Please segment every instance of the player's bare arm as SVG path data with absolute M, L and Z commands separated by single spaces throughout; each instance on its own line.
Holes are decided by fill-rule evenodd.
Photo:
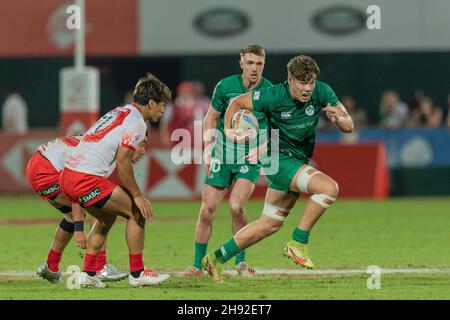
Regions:
M 86 249 L 87 245 L 87 239 L 86 235 L 84 231 L 84 216 L 85 216 L 83 208 L 77 203 L 72 203 L 72 217 L 74 224 L 74 239 L 78 247 L 82 249 Z
M 332 107 L 329 103 L 324 109 L 323 107 L 323 111 L 327 113 L 326 114 L 329 120 L 335 124 L 335 125 L 341 132 L 346 133 L 350 133 L 354 130 L 354 125 L 351 117 L 346 110 L 344 106 L 340 103 L 334 107 Z
M 230 101 L 230 103 L 225 114 L 225 127 L 224 129 L 225 135 L 236 142 L 240 142 L 246 139 L 248 139 L 248 135 L 241 136 L 237 136 L 231 126 L 231 121 L 235 113 L 242 109 L 246 109 L 253 112 L 252 93 L 248 92 L 237 97 Z
M 216 110 L 210 106 L 206 115 L 203 121 L 203 132 L 204 154 L 204 167 L 208 175 L 210 175 L 210 170 L 211 156 L 212 148 L 215 137 L 215 129 L 217 129 L 218 123 L 220 119 L 221 113 Z
M 152 209 L 148 200 L 144 197 L 139 188 L 135 179 L 132 164 L 132 162 L 134 151 L 122 146 L 120 146 L 117 153 L 116 160 L 116 164 L 119 176 L 124 185 L 130 192 L 133 197 L 134 201 L 136 205 L 139 209 L 142 215 L 147 221 L 151 220 L 153 214 Z

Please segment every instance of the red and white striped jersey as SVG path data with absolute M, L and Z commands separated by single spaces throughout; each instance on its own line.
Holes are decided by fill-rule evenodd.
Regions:
M 38 151 L 47 159 L 48 159 L 54 168 L 59 172 L 63 169 L 68 155 L 72 149 L 78 145 L 80 141 L 81 136 L 69 136 L 65 137 L 60 137 L 53 140 L 45 144 L 38 147 Z
M 131 104 L 123 107 L 119 107 L 109 112 L 99 119 L 84 135 L 78 146 L 72 150 L 68 156 L 65 166 L 72 170 L 89 174 L 101 176 L 107 176 L 111 172 L 115 165 L 115 159 L 119 146 L 123 146 L 132 150 L 136 150 L 144 138 L 147 129 L 145 121 L 136 104 Z

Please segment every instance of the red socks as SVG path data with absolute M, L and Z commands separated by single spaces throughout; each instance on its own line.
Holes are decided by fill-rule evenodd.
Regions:
M 50 250 L 48 254 L 47 262 L 49 269 L 53 272 L 57 272 L 59 269 L 59 264 L 61 260 L 62 255 L 63 254 L 52 250 Z
M 129 254 L 130 271 L 133 272 L 140 271 L 144 270 L 143 256 L 142 253 L 140 254 Z
M 107 264 L 106 251 L 105 249 L 105 251 L 101 251 L 97 254 L 96 259 L 96 270 L 97 272 L 101 271 L 106 264 Z
M 92 271 L 95 275 L 96 271 L 96 255 L 86 253 L 84 259 L 84 264 L 83 271 L 85 272 L 92 273 Z

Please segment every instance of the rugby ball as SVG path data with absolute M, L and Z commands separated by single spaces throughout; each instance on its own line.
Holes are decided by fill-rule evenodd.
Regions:
M 231 125 L 232 129 L 236 130 L 237 133 L 246 134 L 250 128 L 254 132 L 252 133 L 257 133 L 259 129 L 259 125 L 258 121 L 251 111 L 243 109 L 241 109 L 241 110 L 235 113 L 231 121 Z

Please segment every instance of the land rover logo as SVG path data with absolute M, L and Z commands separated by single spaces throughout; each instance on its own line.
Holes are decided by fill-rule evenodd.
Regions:
M 243 32 L 250 26 L 250 20 L 246 14 L 233 8 L 215 8 L 200 12 L 194 21 L 194 27 L 200 32 L 208 36 L 215 37 L 223 37 L 232 36 Z
M 344 35 L 357 32 L 363 30 L 366 25 L 366 16 L 365 12 L 353 7 L 347 6 L 332 6 L 321 10 L 312 16 L 312 23 L 315 28 L 324 33 L 332 35 Z

